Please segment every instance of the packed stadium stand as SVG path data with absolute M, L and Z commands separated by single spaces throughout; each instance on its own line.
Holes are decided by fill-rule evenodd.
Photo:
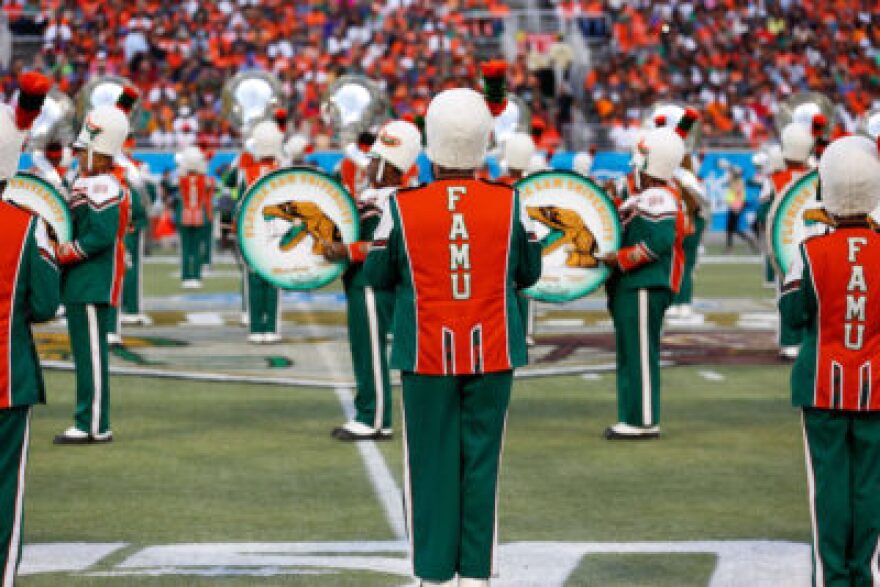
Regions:
M 330 140 L 318 114 L 322 92 L 333 79 L 344 72 L 360 72 L 383 82 L 398 116 L 422 114 L 429 98 L 445 87 L 477 83 L 479 61 L 500 56 L 510 61 L 510 89 L 528 102 L 538 124 L 546 127 L 544 148 L 629 147 L 645 108 L 662 97 L 696 105 L 703 112 L 706 144 L 725 147 L 757 146 L 771 133 L 774 104 L 793 91 L 817 90 L 831 97 L 838 106 L 839 132 L 849 131 L 880 90 L 880 7 L 871 1 L 651 1 L 447 0 L 324 1 L 224 0 L 217 2 L 141 0 L 61 0 L 32 2 L 4 1 L 2 6 L 16 49 L 3 65 L 1 96 L 6 100 L 19 70 L 31 67 L 52 72 L 61 89 L 72 95 L 92 75 L 110 73 L 128 76 L 140 87 L 146 100 L 138 138 L 141 145 L 168 148 L 195 136 L 205 146 L 219 147 L 234 144 L 237 138 L 219 113 L 222 82 L 242 68 L 265 68 L 279 75 L 294 125 L 312 135 L 318 147 Z

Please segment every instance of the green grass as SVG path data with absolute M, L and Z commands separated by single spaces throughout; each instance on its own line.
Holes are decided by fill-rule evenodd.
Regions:
M 29 477 L 26 540 L 30 542 L 77 541 L 124 541 L 145 544 L 179 541 L 286 541 L 382 539 L 392 538 L 381 510 L 377 507 L 358 455 L 350 446 L 329 442 L 329 428 L 342 419 L 341 410 L 332 391 L 229 384 L 224 385 L 127 378 L 112 379 L 112 422 L 117 441 L 107 446 L 53 447 L 51 438 L 70 424 L 73 404 L 72 375 L 49 373 L 50 405 L 37 408 L 33 423 Z
M 699 264 L 694 274 L 694 298 L 748 298 L 771 301 L 775 300 L 775 290 L 763 287 L 763 265 L 753 264 L 733 264 L 729 265 L 713 264 Z
M 723 382 L 706 382 L 695 368 L 668 369 L 663 372 L 662 441 L 612 444 L 600 437 L 605 427 L 616 421 L 615 376 L 605 375 L 598 381 L 568 378 L 516 381 L 508 423 L 502 482 L 501 541 L 549 540 L 578 541 L 707 540 L 770 538 L 808 542 L 809 526 L 800 426 L 797 413 L 788 402 L 788 367 L 713 368 L 726 377 Z M 381 445 L 393 471 L 401 471 L 401 446 L 396 442 Z
M 113 378 L 114 445 L 96 447 L 55 447 L 50 438 L 68 425 L 73 399 L 71 374 L 48 373 L 50 404 L 35 410 L 27 495 L 25 542 L 129 542 L 133 547 L 112 557 L 91 571 L 107 571 L 141 546 L 177 542 L 388 540 L 393 539 L 354 446 L 331 441 L 328 431 L 343 419 L 333 391 L 231 384 L 207 384 L 128 378 Z M 715 368 L 726 380 L 708 383 L 691 367 L 664 370 L 663 439 L 653 443 L 610 443 L 601 439 L 602 429 L 615 420 L 614 377 L 606 374 L 598 381 L 568 378 L 517 381 L 511 408 L 501 490 L 501 541 L 644 541 L 738 539 L 810 540 L 798 417 L 788 403 L 787 367 L 736 368 Z M 584 557 L 568 585 L 639 586 L 705 585 L 715 565 L 712 555 L 605 555 Z M 402 580 L 377 574 L 352 572 L 326 576 L 230 577 L 108 577 L 45 575 L 21 578 L 22 586 L 318 585 L 401 585 Z M 402 454 L 400 438 L 379 445 L 393 473 L 399 478 Z

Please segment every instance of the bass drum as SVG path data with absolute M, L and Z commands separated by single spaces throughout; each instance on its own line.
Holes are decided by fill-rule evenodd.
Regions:
M 35 175 L 28 173 L 19 173 L 10 179 L 3 193 L 3 200 L 10 202 L 29 210 L 40 216 L 54 232 L 59 243 L 69 242 L 73 236 L 73 230 L 72 217 L 66 202 L 61 193 L 50 183 Z
M 543 171 L 529 176 L 516 183 L 525 212 L 531 220 L 542 246 L 542 273 L 539 282 L 523 292 L 532 299 L 545 302 L 566 302 L 588 295 L 600 287 L 610 275 L 609 268 L 597 260 L 598 255 L 620 249 L 622 231 L 616 208 L 608 194 L 591 179 L 571 171 Z
M 768 216 L 767 246 L 771 254 L 771 261 L 779 276 L 785 276 L 790 268 L 794 258 L 799 254 L 799 244 L 812 233 L 814 221 L 805 218 L 805 214 L 818 208 L 817 194 L 819 187 L 818 171 L 811 171 L 791 183 L 774 203 Z
M 346 266 L 346 262 L 332 263 L 323 257 L 324 242 L 352 243 L 359 239 L 359 216 L 353 199 L 341 183 L 334 178 L 311 168 L 291 167 L 277 170 L 262 177 L 245 192 L 236 216 L 238 242 L 243 258 L 250 268 L 264 279 L 281 288 L 291 290 L 310 290 L 325 286 L 341 275 Z

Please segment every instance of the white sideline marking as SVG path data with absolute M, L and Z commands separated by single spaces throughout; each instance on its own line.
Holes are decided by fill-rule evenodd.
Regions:
M 71 572 L 84 571 L 112 553 L 126 547 L 127 543 L 54 543 L 46 544 L 25 545 L 19 570 L 19 575 L 30 575 L 40 573 Z
M 494 587 L 562 587 L 584 558 L 596 554 L 707 554 L 716 556 L 717 562 L 707 587 L 807 587 L 810 583 L 811 568 L 809 545 L 784 541 L 756 540 L 735 541 L 632 542 L 608 543 L 586 542 L 521 542 L 502 544 L 499 550 L 501 577 L 492 581 Z M 323 574 L 336 574 L 347 571 L 369 571 L 390 574 L 409 581 L 411 568 L 407 558 L 408 546 L 404 541 L 376 541 L 370 542 L 253 543 L 213 543 L 157 545 L 143 548 L 110 570 L 85 573 L 89 576 L 269 576 Z M 42 564 L 41 568 L 51 569 L 58 556 L 77 558 L 67 552 L 72 548 L 84 553 L 89 548 L 109 549 L 104 556 L 124 545 L 51 544 L 26 546 L 23 570 Z M 80 571 L 97 561 L 92 557 L 87 565 L 79 564 L 75 568 Z
M 723 381 L 727 378 L 725 376 L 717 372 L 708 370 L 703 370 L 698 372 L 701 377 L 708 381 L 717 382 Z
M 225 324 L 222 316 L 216 312 L 192 312 L 186 314 L 186 321 L 183 325 L 206 326 L 222 326 Z
M 406 536 L 406 532 L 403 511 L 403 501 L 401 491 L 397 485 L 382 455 L 374 441 L 360 441 L 355 443 L 360 453 L 375 493 L 384 511 L 395 538 L 403 540 Z M 351 390 L 344 387 L 336 387 L 334 391 L 342 406 L 346 419 L 352 419 L 356 415 Z
M 600 374 L 596 373 L 586 373 L 582 375 L 581 376 L 582 379 L 588 381 L 597 381 L 601 380 L 602 376 Z

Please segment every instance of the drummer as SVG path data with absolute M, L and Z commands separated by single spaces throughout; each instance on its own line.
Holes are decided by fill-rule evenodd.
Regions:
M 605 439 L 654 439 L 659 436 L 660 381 L 659 360 L 660 340 L 664 315 L 680 287 L 684 261 L 682 244 L 686 223 L 681 196 L 672 178 L 686 151 L 685 142 L 671 128 L 658 128 L 645 133 L 635 153 L 633 184 L 639 188 L 621 204 L 619 210 L 624 227 L 621 250 L 600 257 L 613 271 L 607 285 L 608 303 L 615 330 L 616 344 L 618 407 L 618 423 L 606 429 Z
M 532 137 L 526 133 L 516 132 L 504 141 L 503 151 L 506 173 L 495 180 L 511 187 L 518 181 L 522 179 L 528 174 L 528 170 L 537 150 Z M 535 306 L 518 290 L 517 295 L 517 301 L 522 321 L 526 328 L 526 344 L 532 347 L 535 343 L 534 337 L 535 323 L 533 311 Z
M 375 142 L 368 151 L 369 163 L 366 169 L 369 186 L 356 195 L 360 221 L 361 241 L 346 245 L 339 243 L 325 243 L 324 254 L 329 261 L 349 260 L 350 264 L 343 277 L 346 297 L 349 343 L 357 388 L 355 399 L 356 417 L 331 431 L 333 438 L 343 441 L 386 440 L 392 437 L 391 388 L 386 347 L 393 314 L 394 291 L 369 287 L 363 273 L 363 262 L 366 258 L 372 237 L 380 219 L 380 211 L 388 198 L 397 188 L 401 187 L 421 150 L 422 138 L 417 126 L 397 119 L 381 127 Z
M 774 172 L 767 178 L 760 194 L 759 201 L 770 209 L 786 192 L 794 183 L 812 170 L 809 161 L 814 149 L 815 141 L 810 129 L 805 125 L 798 123 L 790 123 L 781 132 L 782 154 L 784 162 L 784 169 Z M 803 334 L 802 330 L 791 326 L 785 322 L 781 322 L 779 332 L 780 357 L 787 360 L 793 360 L 797 358 Z M 784 276 L 780 275 L 776 280 L 780 289 Z
M 256 273 L 250 267 L 246 267 L 245 286 L 247 302 L 248 322 L 250 333 L 247 341 L 254 344 L 273 344 L 281 341 L 280 326 L 281 303 L 279 289 Z M 254 158 L 250 161 L 239 160 L 238 177 L 238 194 L 241 196 L 263 176 L 279 168 L 283 154 L 283 134 L 275 121 L 266 120 L 256 124 L 251 133 L 251 150 Z M 238 200 L 239 205 L 243 202 L 240 196 Z

